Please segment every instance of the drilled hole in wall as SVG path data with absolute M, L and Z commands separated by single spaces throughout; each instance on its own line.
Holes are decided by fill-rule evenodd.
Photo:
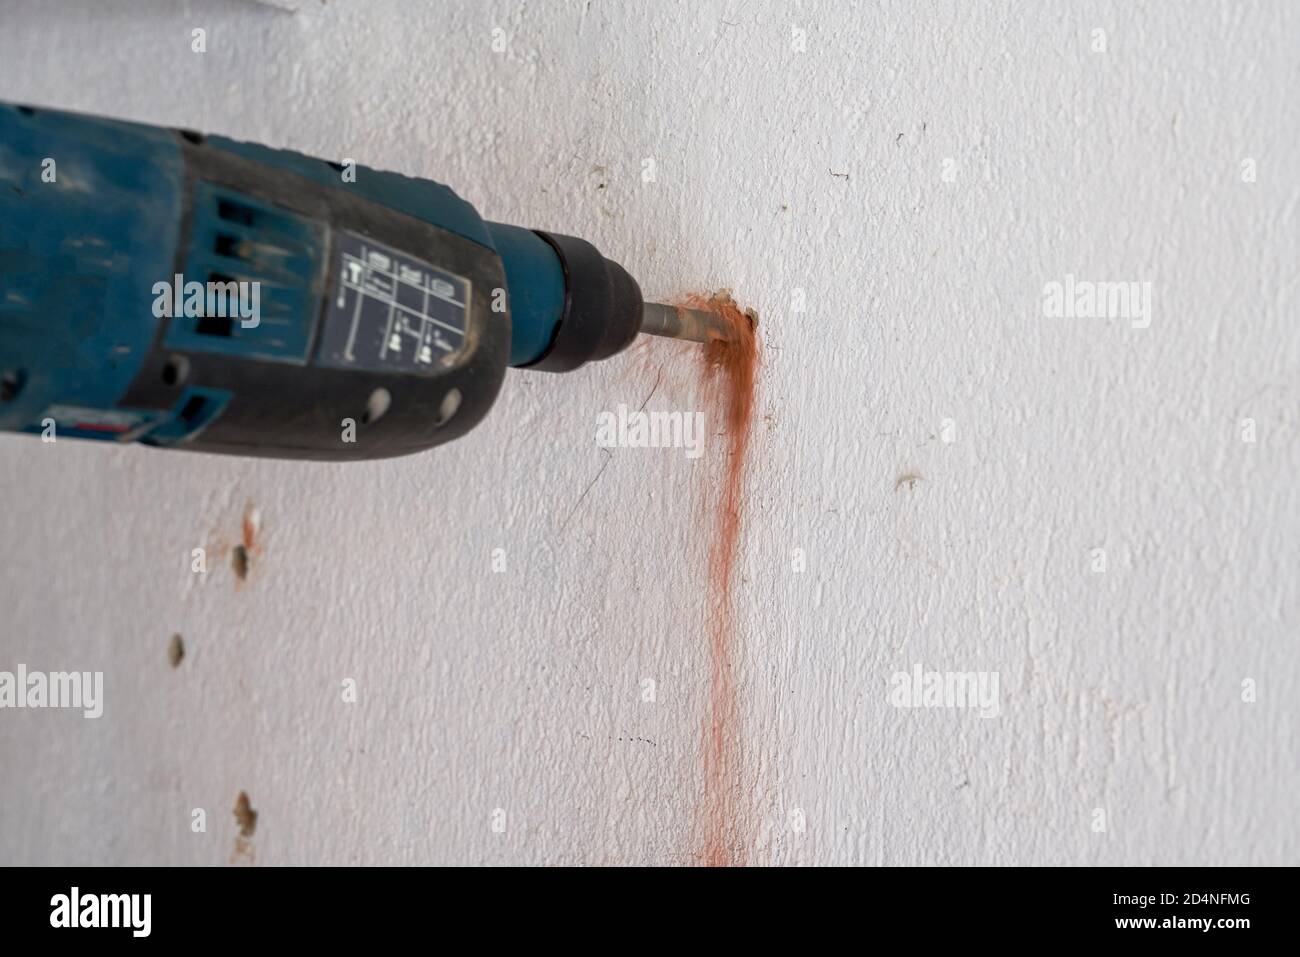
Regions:
M 255 832 L 258 814 L 253 808 L 246 792 L 242 791 L 238 794 L 234 809 L 234 814 L 241 837 L 248 838 L 252 837 Z
M 231 560 L 232 567 L 238 579 L 245 580 L 248 574 L 249 568 L 249 558 L 248 549 L 242 544 L 235 546 L 232 551 Z
M 185 653 L 183 638 L 179 633 L 174 633 L 171 637 L 168 647 L 167 655 L 171 667 L 175 668 L 179 666 L 184 657 Z

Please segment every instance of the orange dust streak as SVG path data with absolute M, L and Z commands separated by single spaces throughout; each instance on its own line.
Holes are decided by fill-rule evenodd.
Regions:
M 704 842 L 698 857 L 709 867 L 745 864 L 745 845 L 737 822 L 737 800 L 741 792 L 740 719 L 735 673 L 738 638 L 733 593 L 738 545 L 742 527 L 743 485 L 754 412 L 759 353 L 753 322 L 725 292 L 711 297 L 694 296 L 682 305 L 708 311 L 720 317 L 734 333 L 731 341 L 713 341 L 704 346 L 700 371 L 701 392 L 707 405 L 721 415 L 726 439 L 726 462 L 709 555 L 709 632 L 711 671 L 709 714 L 704 730 L 704 799 L 699 813 Z

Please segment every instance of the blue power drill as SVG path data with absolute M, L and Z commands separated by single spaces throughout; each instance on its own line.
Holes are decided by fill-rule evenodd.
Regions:
M 507 366 L 564 373 L 623 351 L 640 332 L 703 342 L 729 336 L 725 326 L 707 312 L 645 303 L 632 276 L 582 239 L 485 221 L 445 185 L 223 138 L 0 103 L 0 429 L 232 454 L 330 460 L 379 458 L 417 452 L 463 435 L 484 418 L 500 390 Z

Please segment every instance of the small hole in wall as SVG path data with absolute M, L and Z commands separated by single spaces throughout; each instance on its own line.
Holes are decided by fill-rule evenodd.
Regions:
M 245 545 L 241 544 L 235 546 L 232 551 L 231 562 L 232 567 L 238 579 L 245 580 L 248 574 L 249 568 L 249 557 L 248 550 Z
M 171 637 L 168 647 L 167 655 L 171 667 L 176 668 L 181 664 L 185 654 L 184 644 L 182 636 L 178 633 L 174 633 Z
M 242 791 L 238 794 L 234 809 L 234 814 L 239 830 L 240 836 L 244 838 L 251 838 L 255 831 L 258 814 L 252 807 L 246 792 Z

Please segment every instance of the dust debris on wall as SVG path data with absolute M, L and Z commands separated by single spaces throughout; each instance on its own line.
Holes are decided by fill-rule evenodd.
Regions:
M 238 580 L 243 583 L 248 577 L 252 557 L 259 547 L 258 536 L 260 529 L 260 512 L 250 504 L 245 510 L 241 525 L 242 541 L 233 548 L 231 555 L 231 564 Z
M 699 391 L 707 408 L 721 421 L 726 456 L 717 500 L 711 509 L 707 618 L 710 662 L 710 689 L 703 736 L 704 787 L 697 825 L 701 833 L 697 860 L 709 866 L 745 864 L 746 839 L 740 825 L 738 799 L 743 790 L 740 715 L 735 669 L 739 639 L 733 596 L 738 548 L 743 527 L 743 491 L 755 406 L 760 353 L 756 332 L 756 314 L 742 310 L 726 291 L 710 297 L 692 296 L 682 305 L 711 312 L 722 318 L 733 335 L 729 341 L 714 340 L 700 353 Z
M 916 483 L 923 480 L 924 476 L 917 472 L 911 470 L 900 475 L 895 481 L 894 490 L 897 491 L 906 485 L 909 491 L 915 490 Z

